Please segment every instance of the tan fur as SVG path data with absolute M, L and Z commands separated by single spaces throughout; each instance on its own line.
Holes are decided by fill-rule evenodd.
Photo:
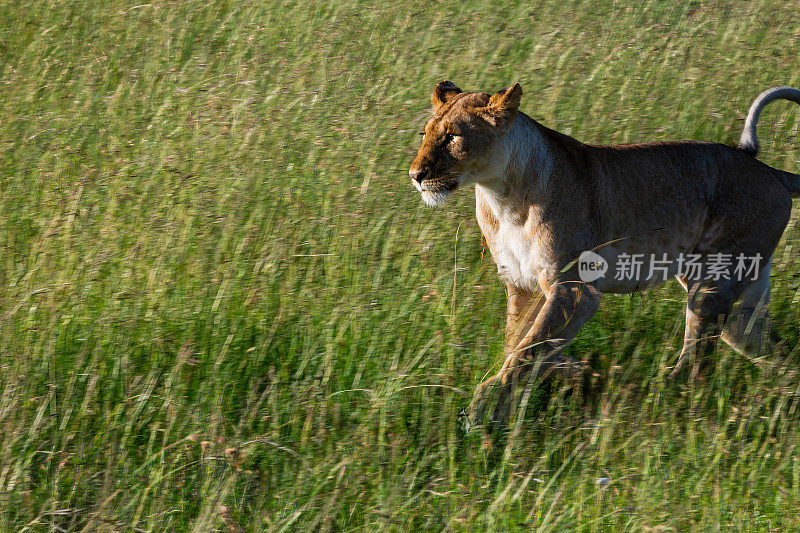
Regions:
M 476 183 L 476 217 L 508 292 L 506 359 L 500 372 L 478 387 L 470 418 L 480 423 L 489 389 L 500 386 L 501 396 L 493 418 L 503 421 L 513 384 L 530 371 L 566 370 L 569 375 L 581 365 L 561 352 L 598 308 L 603 292 L 622 293 L 644 290 L 661 282 L 656 275 L 631 281 L 602 278 L 588 284 L 579 280 L 575 263 L 582 251 L 593 250 L 614 266 L 622 253 L 663 254 L 669 275 L 678 275 L 678 255 L 725 253 L 763 256 L 765 265 L 754 279 L 738 282 L 707 278 L 681 280 L 688 293 L 686 339 L 673 374 L 689 368 L 693 377 L 719 336 L 745 354 L 758 355 L 761 340 L 768 332 L 768 261 L 790 217 L 791 195 L 800 192 L 800 176 L 769 167 L 742 150 L 707 142 L 675 142 L 604 146 L 588 145 L 545 127 L 518 110 L 522 91 L 518 84 L 494 94 L 461 92 L 452 82 L 440 82 L 432 94 L 434 117 L 426 123 L 422 144 L 409 172 L 427 204 L 440 205 L 456 188 Z M 780 95 L 795 94 L 782 88 Z M 745 303 L 733 308 L 739 298 Z

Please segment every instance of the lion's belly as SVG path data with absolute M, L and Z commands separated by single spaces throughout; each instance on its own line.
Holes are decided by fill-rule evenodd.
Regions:
M 676 248 L 671 248 L 667 250 L 660 250 L 654 253 L 650 250 L 638 249 L 627 247 L 623 249 L 612 247 L 606 250 L 599 250 L 598 254 L 606 261 L 608 268 L 604 275 L 593 281 L 596 288 L 605 293 L 625 293 L 641 291 L 659 286 L 678 274 L 680 265 L 678 260 L 682 252 Z
M 607 262 L 608 269 L 603 275 L 592 282 L 601 292 L 622 293 L 640 291 L 656 287 L 675 277 L 685 269 L 686 261 L 692 259 L 692 253 L 702 233 L 702 227 L 698 224 L 687 224 L 680 230 L 669 230 L 648 232 L 636 237 L 614 240 L 610 240 L 610 244 L 596 248 L 594 251 Z

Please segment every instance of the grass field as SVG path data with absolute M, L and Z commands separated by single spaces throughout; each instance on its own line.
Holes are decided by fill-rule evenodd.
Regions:
M 445 209 L 426 209 L 406 177 L 435 82 L 449 78 L 466 90 L 495 91 L 517 80 L 524 86 L 522 110 L 549 126 L 593 144 L 675 139 L 736 140 L 754 96 L 773 84 L 800 86 L 800 3 L 780 1 L 541 1 L 535 5 L 471 0 L 382 4 L 333 2 L 4 2 L 0 10 L 0 531 L 579 530 L 583 531 L 788 530 L 800 528 L 800 382 L 765 373 L 723 347 L 713 374 L 688 388 L 669 385 L 664 378 L 676 360 L 683 330 L 683 292 L 675 283 L 640 296 L 610 297 L 567 352 L 590 361 L 604 384 L 592 405 L 563 385 L 535 392 L 507 435 L 490 440 L 462 432 L 458 417 L 474 387 L 501 359 L 505 296 L 474 219 L 472 192 L 462 191 Z M 779 330 L 795 347 L 800 306 L 799 229 L 794 215 L 774 260 L 772 309 Z M 761 117 L 762 160 L 780 169 L 800 170 L 800 112 L 793 104 L 775 103 Z

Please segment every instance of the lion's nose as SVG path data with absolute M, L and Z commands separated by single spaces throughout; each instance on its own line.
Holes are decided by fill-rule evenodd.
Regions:
M 423 180 L 427 179 L 429 176 L 429 170 L 410 170 L 409 175 L 412 179 L 421 184 Z

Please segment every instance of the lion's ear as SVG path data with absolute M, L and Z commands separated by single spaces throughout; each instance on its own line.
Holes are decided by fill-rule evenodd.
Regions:
M 519 83 L 515 83 L 510 87 L 502 90 L 491 96 L 488 103 L 488 107 L 490 107 L 505 111 L 512 111 L 517 112 L 523 92 Z
M 486 107 L 487 114 L 493 118 L 497 127 L 503 127 L 510 126 L 517 114 L 523 92 L 519 83 L 515 83 L 507 89 L 504 89 L 491 96 Z
M 441 81 L 435 87 L 431 96 L 431 100 L 434 110 L 439 108 L 439 107 L 458 94 L 462 92 L 452 81 Z

